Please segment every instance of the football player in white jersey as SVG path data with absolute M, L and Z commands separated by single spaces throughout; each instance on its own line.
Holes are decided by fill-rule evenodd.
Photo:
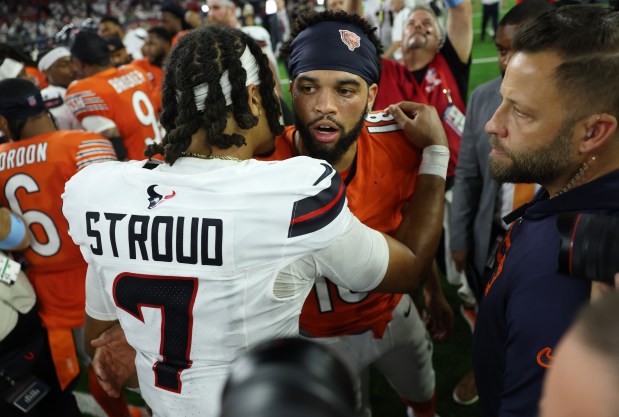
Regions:
M 273 91 L 274 80 L 260 47 L 243 32 L 223 26 L 199 28 L 182 37 L 171 53 L 164 78 L 162 123 L 167 133 L 162 143 L 149 146 L 147 155 L 164 154 L 165 164 L 143 161 L 98 164 L 75 175 L 66 185 L 63 209 L 72 236 L 88 263 L 86 315 L 86 344 L 90 354 L 99 354 L 99 378 L 109 382 L 106 365 L 121 359 L 102 347 L 95 352 L 89 342 L 119 322 L 131 347 L 136 350 L 135 365 L 142 395 L 156 416 L 218 416 L 222 389 L 232 361 L 249 347 L 263 340 L 298 335 L 298 315 L 315 277 L 327 273 L 337 284 L 355 291 L 407 291 L 416 287 L 422 266 L 408 248 L 392 238 L 363 226 L 347 209 L 344 184 L 335 170 L 327 162 L 301 156 L 276 163 L 248 159 L 270 148 L 275 134 L 280 133 L 278 100 Z M 423 147 L 432 144 L 447 145 L 437 113 L 429 109 L 403 121 Z M 110 394 L 117 386 L 108 385 Z

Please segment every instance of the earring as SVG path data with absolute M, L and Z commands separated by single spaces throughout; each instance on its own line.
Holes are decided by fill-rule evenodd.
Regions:
M 260 108 L 259 110 L 259 116 L 263 115 L 262 114 L 262 112 Z

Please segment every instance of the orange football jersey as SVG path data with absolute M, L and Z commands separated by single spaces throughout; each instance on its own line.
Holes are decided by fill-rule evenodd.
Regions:
M 160 142 L 161 134 L 159 127 L 157 110 L 153 104 L 153 88 L 147 74 L 141 69 L 135 66 L 128 65 L 118 68 L 110 68 L 73 83 L 68 87 L 65 100 L 68 106 L 79 121 L 83 123 L 84 118 L 91 116 L 99 116 L 112 120 L 120 132 L 124 144 L 127 151 L 127 159 L 145 160 L 144 151 L 145 147 L 155 141 Z
M 79 170 L 92 163 L 117 159 L 112 144 L 102 136 L 94 133 L 81 131 L 57 131 L 14 142 L 0 144 L 0 187 L 4 191 L 0 197 L 0 203 L 25 218 L 31 233 L 31 246 L 23 252 L 28 264 L 28 275 L 34 286 L 39 302 L 41 315 L 46 326 L 78 327 L 83 320 L 84 308 L 84 289 L 86 265 L 79 248 L 72 241 L 68 234 L 67 223 L 61 210 L 65 182 Z
M 403 206 L 410 198 L 413 192 L 420 161 L 420 152 L 406 138 L 391 116 L 376 112 L 368 115 L 358 141 L 357 155 L 352 167 L 343 177 L 347 186 L 347 195 L 349 208 L 361 222 L 374 229 L 386 233 L 394 233 L 401 223 Z M 376 337 L 382 337 L 386 327 L 392 318 L 392 311 L 401 299 L 401 294 L 357 293 L 338 287 L 327 279 L 317 279 L 312 291 L 306 300 L 300 318 L 301 331 L 320 338 L 353 334 L 372 329 Z M 293 140 L 296 129 L 292 127 L 286 127 L 284 133 L 276 138 L 274 154 L 265 159 L 278 160 L 298 155 Z
M 42 72 L 38 70 L 38 68 L 26 65 L 24 68 L 24 70 L 27 76 L 30 77 L 33 82 L 39 89 L 43 89 L 48 87 L 49 85 L 47 81 L 46 77 Z
M 162 93 L 163 71 L 160 67 L 152 64 L 146 57 L 142 59 L 132 61 L 129 65 L 137 66 L 147 73 L 153 87 L 152 96 L 153 104 L 158 115 L 161 111 L 162 107 Z

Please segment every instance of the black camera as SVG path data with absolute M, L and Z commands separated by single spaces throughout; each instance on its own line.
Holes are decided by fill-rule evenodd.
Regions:
M 576 277 L 605 282 L 613 283 L 615 274 L 619 271 L 619 217 L 580 213 L 563 213 L 558 216 L 557 225 L 561 238 L 561 245 L 559 259 L 559 272 Z

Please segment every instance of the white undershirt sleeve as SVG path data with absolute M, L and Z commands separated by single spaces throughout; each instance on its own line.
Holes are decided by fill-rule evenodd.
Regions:
M 81 122 L 84 129 L 91 132 L 100 133 L 106 130 L 111 129 L 117 127 L 114 121 L 110 119 L 100 116 L 86 116 Z
M 87 271 L 86 282 L 86 306 L 85 311 L 92 318 L 103 321 L 113 321 L 117 319 L 116 310 L 114 305 L 110 297 L 106 292 L 102 280 L 97 275 L 95 268 L 89 264 Z
M 383 279 L 388 266 L 389 254 L 387 242 L 382 234 L 364 225 L 355 216 L 350 216 L 350 220 L 343 233 L 329 246 L 314 253 L 301 258 L 282 268 L 277 277 L 274 287 L 274 295 L 279 298 L 286 298 L 297 294 L 305 289 L 308 283 L 321 276 L 325 276 L 337 285 L 358 292 L 366 292 L 375 288 Z
M 362 224 L 354 215 L 345 232 L 329 246 L 317 252 L 313 256 L 318 274 L 326 277 L 337 285 L 358 292 L 366 292 L 372 290 L 381 283 L 387 270 L 389 259 L 389 252 L 387 242 L 382 234 Z

